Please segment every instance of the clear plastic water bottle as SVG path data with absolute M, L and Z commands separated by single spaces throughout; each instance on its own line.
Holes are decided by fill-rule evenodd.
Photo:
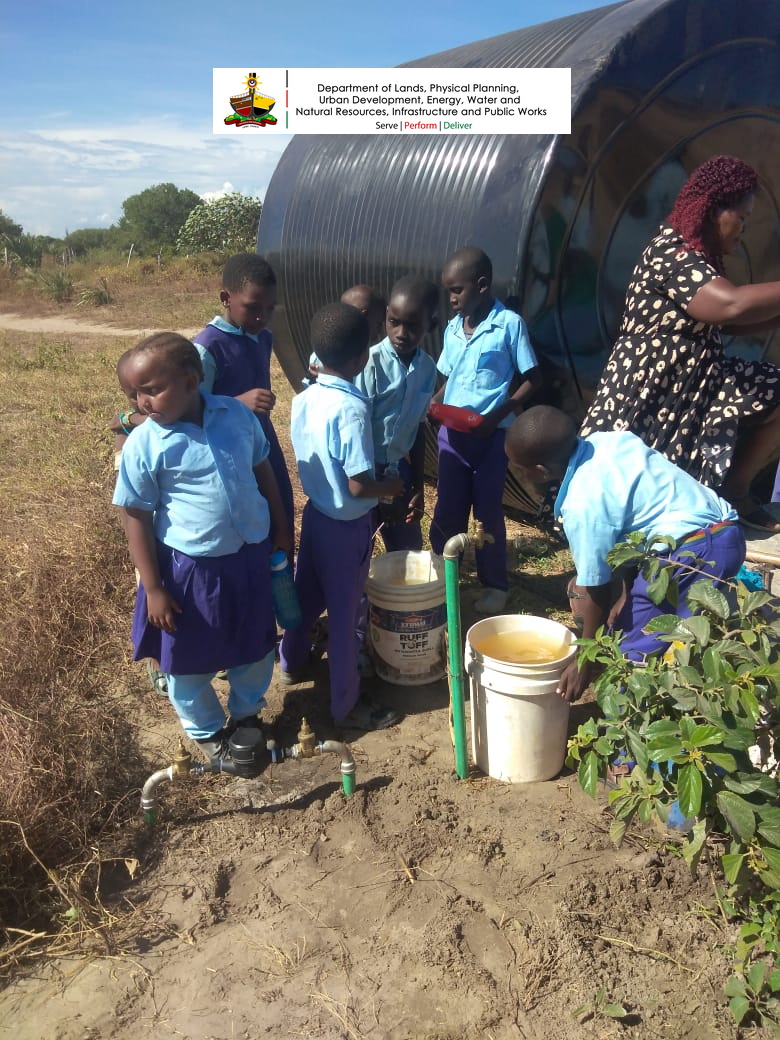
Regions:
M 399 476 L 399 469 L 396 463 L 390 463 L 384 468 L 383 479 L 397 479 Z M 384 497 L 380 498 L 380 502 L 387 505 L 392 504 L 394 500 L 392 496 L 390 497 Z
M 301 608 L 293 580 L 293 575 L 285 551 L 280 549 L 271 555 L 271 589 L 274 611 L 278 625 L 283 629 L 293 629 L 299 626 L 302 620 Z

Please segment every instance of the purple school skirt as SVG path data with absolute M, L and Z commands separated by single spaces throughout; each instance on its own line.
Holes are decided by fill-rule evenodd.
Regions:
M 264 658 L 275 647 L 276 631 L 270 588 L 270 543 L 268 539 L 260 543 L 246 544 L 236 553 L 217 557 L 191 557 L 160 542 L 156 543 L 162 583 L 183 610 L 175 616 L 176 632 L 167 633 L 149 623 L 145 591 L 142 582 L 139 586 L 132 626 L 134 661 L 149 657 L 158 659 L 162 672 L 175 675 L 202 674 L 253 663 Z

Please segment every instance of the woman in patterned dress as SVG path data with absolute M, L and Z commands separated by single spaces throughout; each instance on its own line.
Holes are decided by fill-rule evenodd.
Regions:
M 735 286 L 724 276 L 723 257 L 737 250 L 758 188 L 758 175 L 748 164 L 729 156 L 715 156 L 696 169 L 681 190 L 672 212 L 643 253 L 629 286 L 620 332 L 581 431 L 582 436 L 601 430 L 630 430 L 703 483 L 714 488 L 734 506 L 747 525 L 780 531 L 778 524 L 749 492 L 754 478 L 780 451 L 780 370 L 773 365 L 724 356 L 720 330 L 740 336 L 780 328 L 780 282 Z

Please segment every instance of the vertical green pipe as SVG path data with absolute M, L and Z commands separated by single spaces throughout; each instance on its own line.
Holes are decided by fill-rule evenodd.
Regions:
M 350 774 L 342 772 L 342 789 L 345 797 L 349 797 L 354 794 L 355 786 L 355 776 L 354 772 Z
M 454 559 L 445 557 L 444 561 L 449 651 L 450 691 L 450 698 L 455 744 L 455 757 L 456 771 L 459 779 L 467 779 L 469 772 L 465 724 L 463 655 L 461 641 L 461 624 L 459 590 L 459 561 L 456 555 Z

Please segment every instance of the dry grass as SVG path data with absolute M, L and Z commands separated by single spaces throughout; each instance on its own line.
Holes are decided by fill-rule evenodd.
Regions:
M 102 264 L 74 262 L 65 270 L 74 285 L 71 299 L 59 302 L 45 290 L 45 279 L 64 272 L 63 267 L 45 268 L 37 277 L 0 266 L 0 310 L 30 316 L 64 315 L 82 321 L 96 320 L 122 328 L 153 329 L 176 329 L 201 327 L 219 311 L 218 299 L 222 260 L 210 255 L 166 260 L 159 266 L 154 258 L 131 259 L 130 263 Z M 83 292 L 89 294 L 97 288 L 103 288 L 110 297 L 110 302 L 98 308 L 79 306 Z
M 102 936 L 111 919 L 101 905 L 101 864 L 115 855 L 118 830 L 137 809 L 127 797 L 139 783 L 139 765 L 119 688 L 126 661 L 126 638 L 132 579 L 124 543 L 110 505 L 111 453 L 105 423 L 115 406 L 113 364 L 124 347 L 111 340 L 111 358 L 99 340 L 93 352 L 79 354 L 58 341 L 0 335 L 0 450 L 4 458 L 0 487 L 4 507 L 0 535 L 0 738 L 4 752 L 0 783 L 0 914 L 8 943 L 0 963 L 0 972 L 43 940 L 82 941 L 89 935 Z

